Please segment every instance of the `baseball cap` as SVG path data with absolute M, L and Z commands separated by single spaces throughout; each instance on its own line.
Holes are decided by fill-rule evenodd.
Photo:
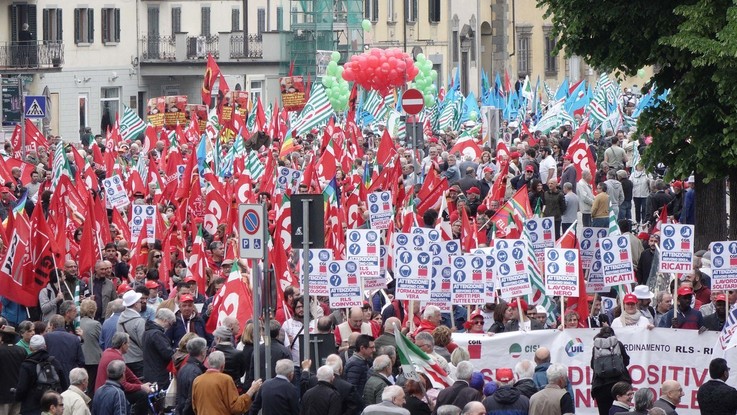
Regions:
M 680 181 L 674 181 L 672 184 L 673 187 L 676 188 L 682 189 L 683 187 L 683 183 Z
M 185 284 L 186 283 L 197 282 L 196 278 L 194 276 L 190 276 L 184 279 Z
M 510 159 L 518 159 L 520 157 L 520 153 L 516 151 L 510 153 Z
M 123 305 L 126 307 L 130 307 L 138 302 L 142 296 L 142 294 L 134 291 L 132 290 L 128 290 L 123 296 Z
M 528 305 L 526 301 L 522 299 L 518 299 L 515 298 L 509 303 L 509 307 L 516 309 L 518 306 L 518 300 L 520 305 L 522 309 L 522 311 L 526 313 L 528 309 Z
M 499 382 L 509 382 L 513 380 L 514 376 L 513 372 L 511 368 L 498 368 L 500 369 L 496 369 L 495 376 L 496 380 Z
M 188 294 L 185 294 L 180 297 L 180 303 L 189 301 L 194 302 L 194 298 L 192 295 Z
M 117 292 L 118 295 L 121 295 L 125 293 L 130 290 L 130 286 L 126 283 L 121 283 L 118 287 L 116 292 Z
M 727 296 L 725 294 L 721 294 L 721 293 L 716 295 L 716 301 L 727 301 Z
M 687 286 L 682 286 L 684 287 L 680 287 L 677 292 L 678 295 L 681 296 L 693 295 L 693 290 L 692 288 Z
M 483 173 L 486 173 L 493 172 L 493 168 L 489 167 L 486 167 L 483 169 Z
M 633 294 L 626 294 L 624 297 L 624 301 L 623 299 L 624 304 L 636 304 L 638 301 L 637 296 L 636 296 Z
M 147 280 L 145 283 L 145 287 L 149 289 L 157 289 L 158 287 L 158 283 L 152 280 Z
M 528 165 L 525 167 L 525 171 L 530 172 L 534 172 L 535 169 L 534 168 L 532 165 Z
M 474 186 L 467 190 L 469 191 L 465 192 L 468 194 L 473 194 L 480 195 L 480 189 Z

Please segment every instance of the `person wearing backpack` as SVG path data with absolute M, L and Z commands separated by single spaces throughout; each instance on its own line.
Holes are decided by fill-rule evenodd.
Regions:
M 46 351 L 46 343 L 44 337 L 39 335 L 34 335 L 30 341 L 31 353 L 21 365 L 18 384 L 16 390 L 16 401 L 21 402 L 21 415 L 41 415 L 40 401 L 45 392 L 51 390 L 60 393 L 70 387 L 62 370 L 61 364 Z
M 592 354 L 591 365 L 593 372 L 593 376 L 591 384 L 591 395 L 597 403 L 599 415 L 608 415 L 610 409 L 613 403 L 614 399 L 611 392 L 613 385 L 621 381 L 632 383 L 631 378 L 627 369 L 630 359 L 622 343 L 617 340 L 614 331 L 611 327 L 603 327 L 594 338 L 594 345 Z

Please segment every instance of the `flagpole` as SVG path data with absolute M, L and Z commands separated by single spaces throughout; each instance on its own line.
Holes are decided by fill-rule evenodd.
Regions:
M 517 304 L 518 313 L 519 317 L 519 328 L 523 330 L 524 332 L 523 323 L 524 319 L 523 318 L 523 313 L 521 305 L 521 297 L 519 297 L 516 302 Z
M 561 309 L 561 325 L 562 323 L 564 330 L 565 328 L 565 308 L 566 298 L 565 296 L 561 296 L 561 301 L 560 305 Z

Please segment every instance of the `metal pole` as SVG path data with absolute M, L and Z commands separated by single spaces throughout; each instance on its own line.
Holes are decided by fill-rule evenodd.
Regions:
M 259 320 L 260 314 L 260 286 L 258 270 L 257 271 L 258 263 L 257 259 L 252 259 L 252 278 L 253 300 L 253 338 L 255 343 L 259 337 L 261 324 Z M 258 352 L 258 348 L 256 348 L 257 352 L 254 355 L 254 380 L 259 379 L 261 375 L 260 366 L 260 352 Z M 260 347 L 260 342 L 255 345 Z
M 21 78 L 20 74 L 17 78 L 18 82 L 19 93 L 21 110 L 20 119 L 21 159 L 25 162 L 26 152 L 26 148 L 25 125 L 25 115 L 24 96 L 22 76 Z M 61 146 L 61 143 L 57 144 Z
M 310 314 L 309 293 L 309 257 L 310 241 L 309 237 L 310 233 L 309 224 L 310 217 L 309 216 L 310 206 L 311 200 L 307 199 L 302 199 L 303 217 L 302 265 L 304 285 L 303 290 L 303 304 L 304 308 L 303 327 L 304 343 L 303 347 L 304 355 L 304 360 L 310 360 L 309 321 Z
M 255 296 L 257 299 L 254 303 L 254 321 L 257 321 L 262 314 L 264 317 L 264 325 L 266 334 L 265 339 L 265 379 L 271 379 L 271 369 L 270 365 L 271 359 L 270 342 L 270 305 L 271 285 L 266 282 L 270 282 L 269 273 L 268 248 L 267 243 L 268 229 L 266 226 L 264 231 L 263 246 L 264 250 L 263 257 L 262 270 L 263 274 L 262 281 L 267 287 L 266 311 L 262 311 L 262 307 L 256 308 L 257 304 L 261 301 L 261 297 L 263 290 L 258 290 L 254 289 Z M 260 368 L 256 359 L 260 359 L 260 353 L 254 353 L 255 377 L 257 380 Z M 262 203 L 264 221 L 268 219 L 268 211 L 266 203 Z M 260 338 L 261 333 L 255 330 L 259 326 L 254 325 L 254 339 Z

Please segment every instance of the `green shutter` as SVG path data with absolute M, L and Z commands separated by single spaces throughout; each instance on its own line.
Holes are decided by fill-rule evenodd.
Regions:
M 103 8 L 101 10 L 101 40 L 103 44 L 104 44 L 110 41 L 108 37 L 108 30 L 109 32 L 108 23 L 108 17 L 109 9 Z
M 87 8 L 88 20 L 88 31 L 87 35 L 88 43 L 94 43 L 94 9 L 90 8 L 88 10 Z
M 76 44 L 81 43 L 82 38 L 81 34 L 80 25 L 80 21 L 81 9 L 74 9 L 74 43 Z
M 120 42 L 121 34 L 121 26 L 120 9 L 116 8 L 114 11 L 115 28 L 114 35 L 114 41 L 116 42 Z

